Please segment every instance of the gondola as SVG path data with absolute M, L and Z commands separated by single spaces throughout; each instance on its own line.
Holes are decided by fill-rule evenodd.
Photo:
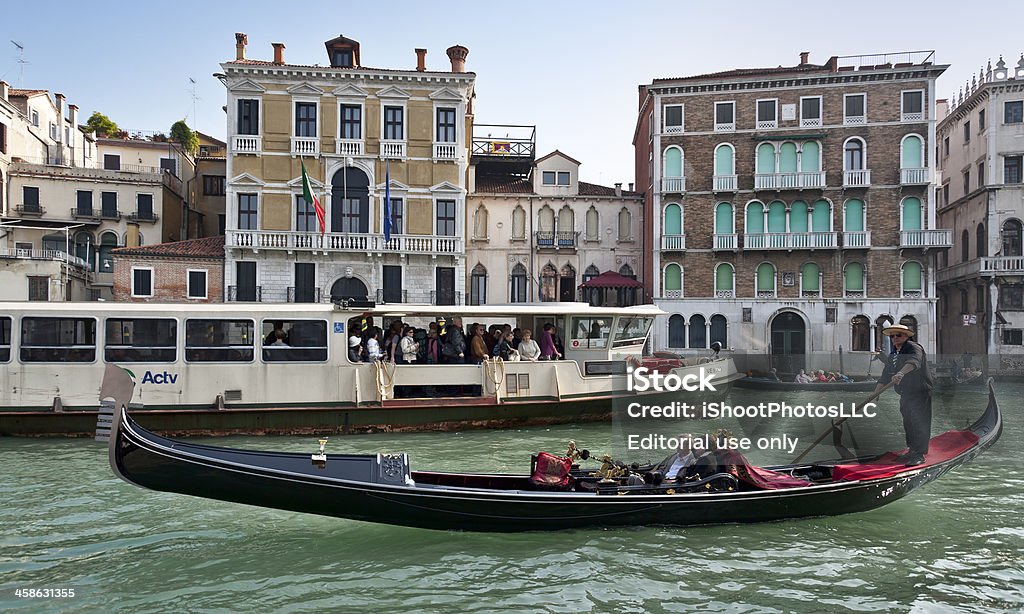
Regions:
M 736 381 L 733 385 L 738 388 L 772 391 L 809 391 L 832 392 L 869 392 L 875 389 L 877 382 L 873 380 L 867 380 L 847 382 L 816 382 L 804 383 L 789 381 L 782 381 L 762 376 L 747 376 Z
M 934 437 L 925 464 L 909 468 L 897 462 L 895 453 L 850 460 L 807 463 L 715 475 L 689 484 L 647 483 L 633 479 L 594 478 L 574 469 L 564 490 L 539 489 L 529 475 L 450 473 L 411 471 L 408 455 L 305 454 L 228 449 L 173 440 L 153 434 L 135 424 L 124 403 L 118 401 L 110 424 L 109 461 L 114 472 L 125 481 L 145 488 L 271 508 L 380 523 L 433 529 L 500 532 L 639 525 L 685 526 L 727 523 L 749 523 L 860 512 L 886 505 L 974 458 L 998 439 L 1002 429 L 1000 413 L 990 381 L 988 405 L 983 415 L 967 429 L 950 431 Z

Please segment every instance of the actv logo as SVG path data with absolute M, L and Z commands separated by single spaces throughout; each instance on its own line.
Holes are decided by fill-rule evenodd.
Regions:
M 163 384 L 173 384 L 176 382 L 178 375 L 169 373 L 165 371 L 161 373 L 154 373 L 151 371 L 147 371 L 142 378 L 142 383 Z

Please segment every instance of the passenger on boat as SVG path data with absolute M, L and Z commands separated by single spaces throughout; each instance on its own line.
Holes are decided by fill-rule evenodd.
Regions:
M 462 331 L 462 319 L 456 316 L 447 327 L 443 345 L 441 351 L 441 362 L 445 364 L 458 364 L 463 363 L 466 349 L 466 343 L 464 335 Z
M 813 380 L 806 374 L 804 369 L 800 369 L 793 382 L 800 383 L 809 383 Z
M 513 339 L 513 335 L 511 332 L 507 332 L 504 337 L 496 345 L 492 352 L 492 356 L 499 357 L 505 361 L 517 361 L 521 358 L 518 351 L 512 346 Z
M 402 337 L 403 325 L 400 320 L 395 320 L 390 324 L 384 346 L 384 353 L 387 359 L 392 363 L 401 358 L 401 354 L 399 346 Z
M 537 361 L 541 355 L 541 351 L 537 342 L 532 339 L 532 331 L 529 329 L 523 329 L 521 333 L 522 337 L 517 348 L 523 360 L 530 361 Z
M 488 351 L 484 338 L 487 334 L 484 325 L 476 325 L 471 338 L 469 358 L 468 362 L 475 364 L 479 364 L 483 362 L 484 358 L 488 356 Z
M 362 352 L 361 341 L 359 337 L 353 334 L 349 339 L 349 349 L 348 356 L 350 361 L 358 363 L 362 361 Z
M 369 330 L 366 342 L 367 361 L 372 362 L 379 360 L 383 357 L 380 346 L 379 338 L 381 333 L 380 328 L 374 327 Z
M 284 331 L 284 325 L 282 321 L 275 321 L 273 324 L 273 328 L 265 337 L 263 345 L 269 346 L 274 345 L 278 338 L 276 332 L 281 331 L 284 335 L 285 344 L 288 342 L 288 335 Z
M 682 480 L 686 477 L 688 469 L 696 463 L 696 459 L 691 448 L 692 435 L 688 433 L 679 436 L 679 443 L 677 451 L 671 454 L 658 464 L 654 469 L 662 474 L 665 480 Z
M 438 326 L 436 322 L 431 322 L 428 327 L 425 349 L 426 349 L 425 360 L 427 364 L 436 364 L 440 363 L 441 353 L 441 342 L 438 337 Z
M 828 381 L 827 377 L 825 375 L 823 370 L 818 370 L 813 380 L 820 383 L 824 383 Z
M 542 333 L 539 340 L 540 352 L 542 360 L 556 360 L 561 358 L 562 354 L 557 350 L 554 339 L 556 329 L 553 324 L 549 323 L 544 325 Z
M 270 347 L 290 347 L 286 340 L 286 333 L 282 329 L 278 329 L 274 331 L 274 335 L 275 339 L 273 343 L 270 344 Z
M 775 381 L 780 381 L 780 379 L 778 375 L 777 369 L 773 367 L 774 368 L 771 368 L 767 377 L 769 379 Z
M 512 329 L 513 339 L 512 347 L 518 349 L 520 343 L 522 339 L 522 329 L 517 327 Z
M 410 326 L 406 326 L 399 344 L 403 361 L 408 364 L 412 364 L 416 362 L 417 354 L 419 349 L 419 345 L 414 339 L 415 328 Z
M 923 347 L 919 343 L 909 340 L 914 334 L 914 330 L 902 324 L 895 324 L 883 329 L 883 334 L 891 338 L 893 345 L 890 356 L 874 390 L 878 393 L 885 384 L 892 382 L 896 391 L 900 396 L 900 410 L 902 414 L 908 453 L 898 459 L 908 466 L 922 465 L 929 448 L 932 414 L 932 395 L 933 381 Z

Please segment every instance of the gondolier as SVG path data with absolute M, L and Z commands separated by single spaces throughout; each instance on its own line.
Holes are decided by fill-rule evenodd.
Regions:
M 928 451 L 931 427 L 933 381 L 924 349 L 919 343 L 911 340 L 914 330 L 902 324 L 895 324 L 883 329 L 883 334 L 892 339 L 893 347 L 875 389 L 877 393 L 891 381 L 900 397 L 900 409 L 902 416 L 908 452 L 901 458 L 908 467 L 923 464 Z

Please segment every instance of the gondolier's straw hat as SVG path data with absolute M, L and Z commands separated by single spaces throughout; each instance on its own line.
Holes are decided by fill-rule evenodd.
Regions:
M 883 335 L 890 336 L 897 333 L 901 333 L 905 334 L 908 338 L 913 337 L 915 333 L 912 329 L 905 325 L 899 324 L 895 324 L 887 327 L 883 329 Z

